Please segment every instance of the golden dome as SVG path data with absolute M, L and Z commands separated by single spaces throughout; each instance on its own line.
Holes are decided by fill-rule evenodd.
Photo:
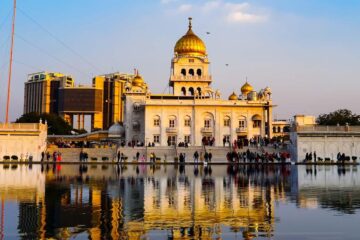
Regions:
M 191 22 L 192 18 L 189 18 L 189 28 L 186 34 L 178 40 L 175 46 L 174 51 L 176 54 L 180 55 L 201 56 L 205 56 L 206 54 L 206 47 L 203 41 L 196 35 L 194 33 L 192 30 L 192 26 Z
M 142 87 L 144 84 L 145 83 L 143 79 L 140 75 L 137 74 L 134 78 L 132 82 L 132 85 L 135 86 Z
M 241 88 L 241 90 L 242 94 L 246 95 L 247 94 L 252 91 L 253 91 L 253 87 L 246 81 L 246 82 Z
M 238 96 L 233 92 L 229 97 L 228 100 L 238 100 Z

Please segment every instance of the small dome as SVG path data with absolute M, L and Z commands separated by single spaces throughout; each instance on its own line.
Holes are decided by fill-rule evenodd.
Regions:
M 145 83 L 143 79 L 140 75 L 136 75 L 133 80 L 132 83 L 133 87 L 134 86 L 142 87 L 144 84 Z
M 118 123 L 114 123 L 108 130 L 108 137 L 112 137 L 112 138 L 116 137 L 120 138 L 118 137 L 123 137 L 125 132 L 125 131 L 124 127 L 120 124 Z
M 186 34 L 178 40 L 174 48 L 175 55 L 176 54 L 180 55 L 201 56 L 206 56 L 206 47 L 204 43 L 192 30 L 191 18 L 189 18 L 189 28 Z
M 229 97 L 228 100 L 238 100 L 238 97 L 235 93 L 234 91 Z
M 253 87 L 246 81 L 246 83 L 241 87 L 241 91 L 243 95 L 247 95 L 249 92 L 253 91 Z

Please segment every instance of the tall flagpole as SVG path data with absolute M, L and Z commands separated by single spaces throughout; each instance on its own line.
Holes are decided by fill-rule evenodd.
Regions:
M 12 23 L 12 29 L 10 55 L 9 69 L 8 80 L 7 100 L 6 109 L 6 114 L 5 123 L 8 123 L 9 121 L 9 115 L 8 117 L 9 111 L 10 102 L 11 84 L 12 68 L 13 56 L 14 38 L 15 26 L 16 8 L 16 0 L 14 0 L 13 12 Z

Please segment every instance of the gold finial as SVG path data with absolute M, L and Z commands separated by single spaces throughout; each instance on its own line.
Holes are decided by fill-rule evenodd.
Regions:
M 190 17 L 188 18 L 189 22 L 189 29 L 193 28 L 192 27 L 192 17 Z

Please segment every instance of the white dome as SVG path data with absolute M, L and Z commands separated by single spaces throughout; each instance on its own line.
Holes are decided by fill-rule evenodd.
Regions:
M 108 130 L 108 136 L 111 137 L 123 137 L 125 132 L 125 130 L 123 126 L 118 123 L 116 123 L 112 125 Z

